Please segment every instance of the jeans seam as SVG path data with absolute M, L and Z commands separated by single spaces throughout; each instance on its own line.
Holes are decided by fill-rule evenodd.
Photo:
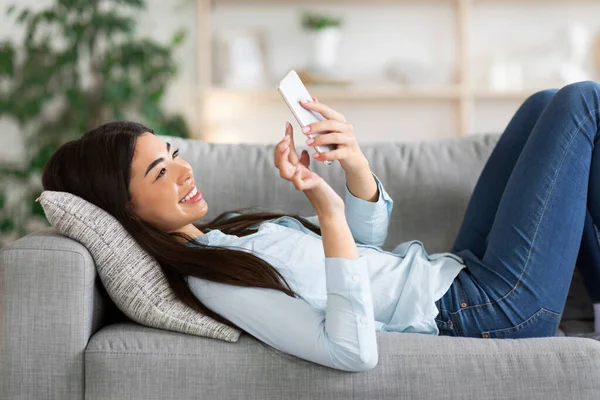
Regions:
M 518 324 L 514 326 L 506 328 L 492 330 L 482 331 L 482 334 L 489 333 L 508 332 L 506 331 L 520 332 L 528 326 L 530 322 L 536 321 L 544 315 L 557 321 L 560 322 L 560 318 L 558 313 L 553 312 L 543 307 L 541 307 L 535 314 Z
M 600 109 L 590 111 L 586 117 L 579 125 L 570 138 L 568 145 L 564 153 L 558 170 L 553 180 L 551 188 L 544 202 L 544 207 L 541 215 L 538 221 L 532 242 L 525 265 L 517 281 L 511 290 L 502 297 L 491 302 L 469 306 L 462 308 L 459 311 L 471 308 L 477 308 L 488 305 L 499 303 L 507 298 L 516 288 L 520 284 L 521 280 L 529 265 L 530 256 L 532 252 L 540 225 L 547 207 L 547 201 L 554 190 L 557 177 L 561 170 L 564 164 L 564 161 L 572 143 L 576 136 L 581 130 L 584 124 L 589 120 L 591 116 L 600 113 Z
M 465 336 L 462 327 L 459 322 L 460 318 L 459 320 L 458 314 L 464 309 L 460 309 L 455 312 L 448 312 L 449 316 L 449 320 L 452 321 L 454 327 L 456 332 L 457 332 L 458 336 Z M 453 318 L 454 315 L 457 318 Z
M 548 309 L 544 307 L 542 307 L 546 315 L 560 322 L 562 318 L 562 313 L 558 313 Z
M 458 279 L 456 280 L 457 286 L 459 299 L 459 306 L 465 301 L 465 297 L 464 292 L 462 285 L 462 284 Z

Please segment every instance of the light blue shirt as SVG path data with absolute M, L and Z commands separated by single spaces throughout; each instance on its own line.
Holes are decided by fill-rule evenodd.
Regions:
M 346 371 L 363 371 L 373 368 L 378 362 L 376 331 L 410 332 L 439 335 L 435 321 L 438 311 L 435 302 L 447 292 L 456 276 L 465 265 L 461 258 L 451 253 L 427 254 L 420 241 L 414 240 L 400 244 L 391 253 L 380 248 L 386 240 L 393 202 L 374 173 L 379 191 L 378 202 L 371 202 L 354 197 L 346 185 L 345 210 L 347 221 L 357 245 L 359 256 L 356 260 L 325 257 L 321 236 L 307 229 L 296 218 L 282 217 L 257 224 L 258 231 L 248 236 L 240 237 L 225 234 L 219 230 L 212 230 L 190 241 L 188 245 L 200 244 L 247 250 L 268 262 L 284 276 L 292 289 L 304 299 L 293 298 L 280 291 L 272 289 L 238 287 L 187 276 L 188 283 L 195 296 L 208 308 L 230 320 L 258 339 L 283 352 L 329 367 Z M 317 215 L 306 218 L 318 225 Z

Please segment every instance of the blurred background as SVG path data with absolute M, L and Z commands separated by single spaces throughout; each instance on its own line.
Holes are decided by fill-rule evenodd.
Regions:
M 501 132 L 521 102 L 535 91 L 583 80 L 600 80 L 600 2 L 593 0 L 369 0 L 288 1 L 284 0 L 0 0 L 0 217 L 0 245 L 48 224 L 38 203 L 34 202 L 41 191 L 39 176 L 44 163 L 59 145 L 82 135 L 88 129 L 114 119 L 137 119 L 161 134 L 189 137 L 210 142 L 275 144 L 283 135 L 286 120 L 299 127 L 275 88 L 288 71 L 295 68 L 313 96 L 343 113 L 354 126 L 359 143 L 428 141 L 487 132 Z

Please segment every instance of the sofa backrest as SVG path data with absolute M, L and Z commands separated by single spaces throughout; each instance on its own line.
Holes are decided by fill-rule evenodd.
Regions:
M 383 248 L 389 251 L 402 242 L 415 239 L 421 240 L 429 254 L 450 250 L 457 233 L 469 199 L 478 177 L 498 138 L 499 134 L 479 134 L 466 137 L 423 142 L 361 144 L 362 149 L 369 162 L 371 169 L 379 178 L 394 201 L 388 237 Z M 197 186 L 207 202 L 209 211 L 202 221 L 209 221 L 222 212 L 247 207 L 257 207 L 267 210 L 296 213 L 306 216 L 315 214 L 312 207 L 302 192 L 296 190 L 292 183 L 283 180 L 273 162 L 274 144 L 218 144 L 172 137 L 159 136 L 180 149 L 180 156 L 189 162 L 193 168 Z M 345 175 L 338 161 L 328 166 L 313 159 L 310 167 L 326 180 L 340 196 L 344 195 Z M 296 144 L 299 153 L 308 146 Z

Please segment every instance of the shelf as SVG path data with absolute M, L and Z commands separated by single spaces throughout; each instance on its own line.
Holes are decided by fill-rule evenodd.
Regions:
M 505 91 L 497 91 L 486 89 L 480 90 L 476 90 L 472 92 L 472 97 L 476 100 L 505 100 L 509 101 L 514 100 L 524 100 L 533 94 L 544 89 L 542 88 L 532 88 L 530 89 L 509 90 Z
M 460 98 L 460 88 L 456 86 L 439 87 L 431 88 L 407 88 L 403 87 L 391 88 L 389 86 L 383 87 L 364 86 L 334 87 L 329 86 L 307 85 L 307 88 L 311 95 L 325 101 L 331 101 L 348 100 L 346 101 L 383 100 L 452 100 Z M 280 100 L 281 97 L 275 86 L 271 89 L 267 88 L 245 89 L 213 88 L 205 91 L 205 95 L 209 97 L 219 96 L 229 96 L 258 98 L 262 100 Z
M 432 101 L 439 100 L 497 100 L 518 101 L 523 100 L 543 88 L 536 88 L 516 90 L 496 91 L 489 89 L 475 89 L 471 91 L 463 90 L 458 86 L 449 86 L 425 88 L 399 88 L 364 86 L 353 86 L 345 88 L 331 87 L 322 87 L 307 85 L 307 88 L 312 95 L 324 101 L 370 101 L 393 100 L 428 100 Z M 275 86 L 271 89 L 267 88 L 245 89 L 221 88 L 214 88 L 204 91 L 203 95 L 210 98 L 224 97 L 253 98 L 263 100 L 281 100 L 280 95 Z
M 213 6 L 224 5 L 245 5 L 252 4 L 283 5 L 294 5 L 317 4 L 355 4 L 368 6 L 374 4 L 387 4 L 410 3 L 435 2 L 445 3 L 449 0 L 373 0 L 369 1 L 361 0 L 254 0 L 250 1 L 246 0 L 210 0 Z M 455 1 L 466 1 L 464 0 L 452 0 Z

